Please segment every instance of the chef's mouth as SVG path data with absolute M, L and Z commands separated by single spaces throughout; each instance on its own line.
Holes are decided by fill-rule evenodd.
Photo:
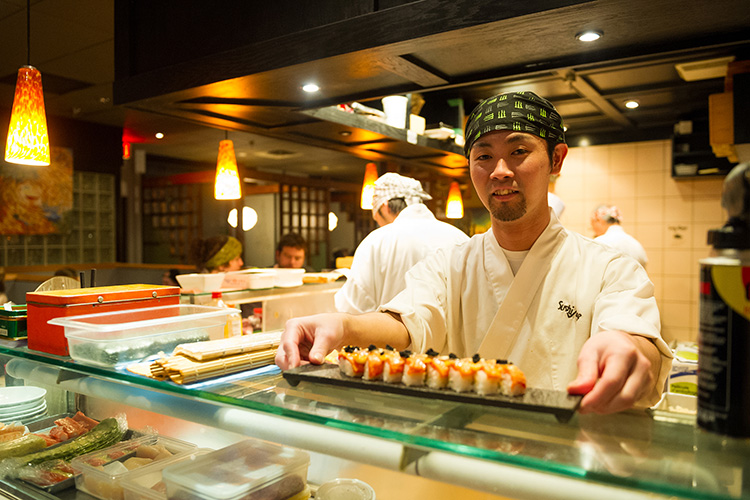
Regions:
M 492 191 L 492 196 L 505 196 L 514 194 L 518 193 L 518 190 L 509 188 L 504 188 L 506 189 L 497 189 Z

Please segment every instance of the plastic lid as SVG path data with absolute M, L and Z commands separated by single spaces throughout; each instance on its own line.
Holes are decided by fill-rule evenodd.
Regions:
M 375 490 L 365 482 L 356 479 L 338 478 L 327 482 L 320 486 L 315 495 L 316 500 L 376 500 Z

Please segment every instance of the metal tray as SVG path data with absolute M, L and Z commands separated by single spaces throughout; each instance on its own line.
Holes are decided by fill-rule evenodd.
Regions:
M 385 392 L 425 398 L 434 398 L 465 403 L 499 407 L 553 414 L 561 422 L 567 422 L 574 414 L 580 403 L 582 396 L 578 395 L 570 395 L 563 391 L 558 391 L 530 388 L 522 396 L 480 395 L 473 393 L 460 393 L 454 392 L 449 389 L 434 389 L 423 386 L 406 386 L 402 384 L 391 384 L 380 381 L 373 381 L 349 377 L 342 374 L 337 364 L 329 364 L 317 365 L 308 364 L 282 372 L 284 377 L 293 387 L 303 381 Z

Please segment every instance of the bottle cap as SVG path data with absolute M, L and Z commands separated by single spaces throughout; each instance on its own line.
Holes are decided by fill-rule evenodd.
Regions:
M 218 291 L 213 291 L 212 294 L 212 299 L 221 298 L 222 298 L 222 292 Z

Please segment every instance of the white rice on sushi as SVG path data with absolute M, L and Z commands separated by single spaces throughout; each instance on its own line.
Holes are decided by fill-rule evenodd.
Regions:
M 424 386 L 426 378 L 426 366 L 425 361 L 426 355 L 415 354 L 408 351 L 405 351 L 401 353 L 405 363 L 402 378 L 402 383 L 407 386 Z

